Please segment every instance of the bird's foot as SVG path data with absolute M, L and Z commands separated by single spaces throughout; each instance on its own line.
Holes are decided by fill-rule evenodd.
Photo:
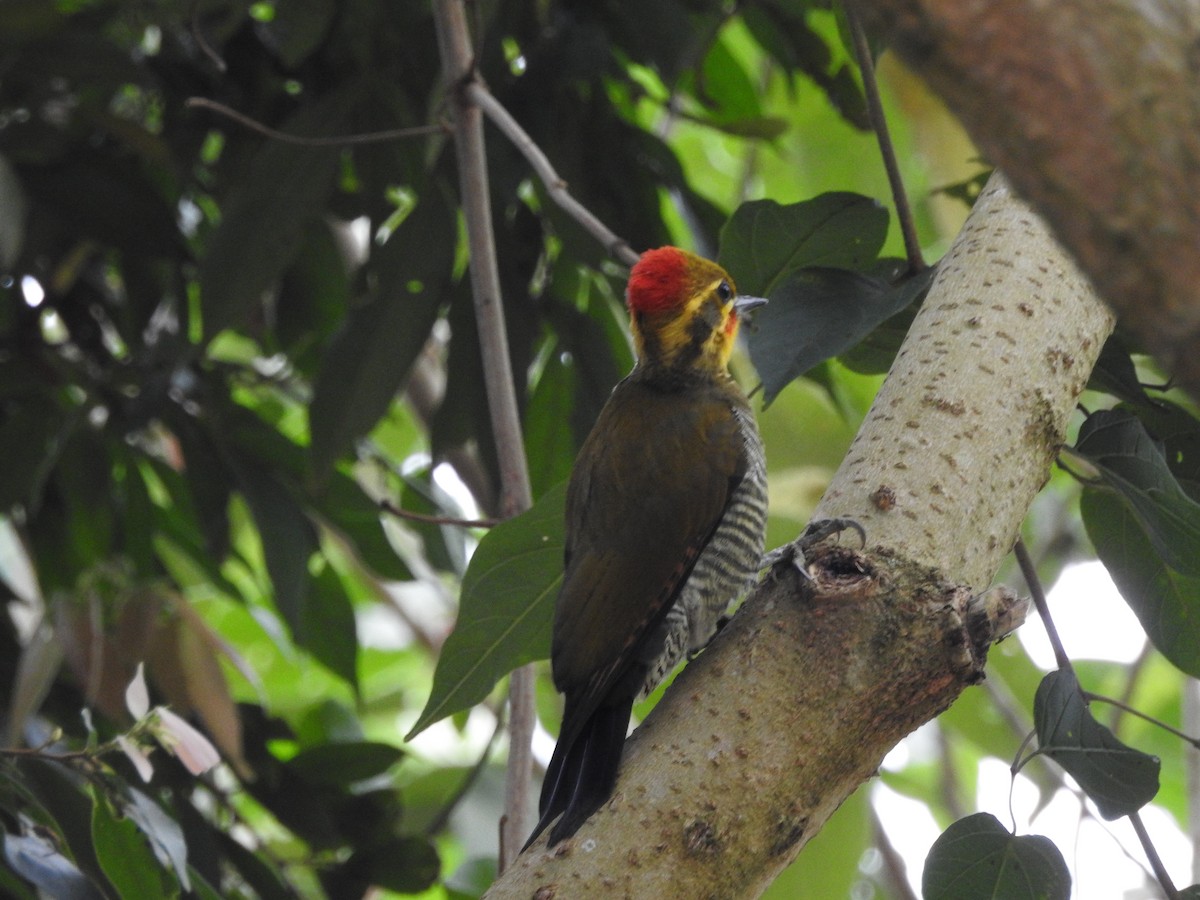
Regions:
M 812 577 L 807 570 L 806 552 L 818 543 L 828 537 L 849 530 L 857 531 L 864 548 L 866 543 L 865 529 L 855 520 L 847 518 L 831 518 L 811 522 L 797 540 L 768 552 L 760 561 L 760 571 L 769 570 L 771 578 L 775 578 L 786 568 L 794 569 L 804 580 L 813 581 Z

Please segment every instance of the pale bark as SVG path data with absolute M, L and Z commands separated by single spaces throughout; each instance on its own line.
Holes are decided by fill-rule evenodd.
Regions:
M 755 896 L 771 882 L 902 737 L 941 711 L 980 676 L 988 642 L 1012 623 L 1012 594 L 996 591 L 977 601 L 1011 546 L 1030 501 L 1043 484 L 1080 390 L 1111 327 L 1111 317 L 1036 216 L 995 178 L 949 254 L 859 437 L 821 504 L 821 515 L 854 516 L 868 529 L 868 546 L 858 554 L 852 537 L 821 547 L 813 565 L 815 589 L 789 573 L 763 583 L 705 653 L 691 664 L 628 743 L 615 796 L 573 837 L 547 853 L 542 841 L 521 856 L 487 894 L 494 898 L 686 898 Z
M 1112 308 L 1126 318 L 1126 324 L 1196 393 L 1200 385 L 1200 110 L 1200 2 L 1186 0 L 852 0 L 863 21 L 946 101 L 985 155 L 1042 214 Z

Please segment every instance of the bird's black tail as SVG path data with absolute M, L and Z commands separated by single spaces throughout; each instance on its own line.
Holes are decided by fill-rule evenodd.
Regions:
M 561 816 L 550 832 L 548 847 L 572 835 L 612 794 L 632 708 L 632 697 L 612 705 L 602 705 L 593 711 L 589 719 L 581 726 L 574 726 L 568 701 L 561 735 L 547 770 L 539 802 L 540 819 L 524 848 L 528 848 L 554 819 Z

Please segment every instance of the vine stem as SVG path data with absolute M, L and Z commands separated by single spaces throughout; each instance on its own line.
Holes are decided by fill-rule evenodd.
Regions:
M 1134 812 L 1128 816 L 1153 870 L 1155 876 L 1163 890 L 1167 900 L 1178 900 L 1180 895 L 1164 865 L 1140 817 L 1140 812 Z
M 1067 671 L 1073 671 L 1072 663 L 1064 648 L 1049 610 L 1045 592 L 1037 574 L 1036 568 L 1023 541 L 1018 539 L 1014 547 L 1014 553 L 1022 573 L 1051 643 L 1058 668 Z
M 508 517 L 531 507 L 531 493 L 506 334 L 499 275 L 492 224 L 482 113 L 469 88 L 475 79 L 473 54 L 463 0 L 435 0 L 433 7 L 440 57 L 454 115 L 453 125 L 462 205 L 469 249 L 470 273 L 491 422 L 498 453 L 501 479 L 500 516 Z M 531 743 L 534 717 L 533 671 L 530 665 L 514 671 L 510 679 L 510 738 L 505 798 L 505 814 L 501 822 L 500 865 L 501 871 L 514 859 L 529 829 L 526 811 L 532 771 Z
M 861 71 L 868 116 L 875 134 L 889 182 L 905 247 L 909 271 L 914 274 L 926 269 L 926 264 L 921 253 L 913 214 L 902 179 L 882 104 L 868 39 L 859 19 L 851 4 L 845 4 L 844 8 L 853 42 L 854 53 Z

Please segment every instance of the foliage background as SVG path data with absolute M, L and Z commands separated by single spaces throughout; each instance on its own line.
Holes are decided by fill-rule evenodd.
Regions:
M 435 124 L 447 114 L 430 9 L 417 2 L 8 0 L 0 10 L 0 555 L 8 615 L 0 618 L 0 678 L 5 746 L 82 747 L 90 738 L 78 711 L 91 707 L 100 741 L 129 726 L 122 691 L 143 658 L 157 698 L 203 726 L 229 765 L 199 782 L 161 753 L 148 786 L 120 756 L 77 768 L 15 753 L 0 758 L 1 890 L 33 898 L 32 882 L 113 896 L 171 896 L 185 884 L 204 896 L 358 896 L 368 888 L 435 897 L 477 896 L 493 876 L 504 741 L 499 729 L 503 692 L 404 743 L 426 700 L 469 556 L 484 530 L 381 516 L 380 502 L 441 517 L 492 515 L 498 482 L 467 277 L 453 159 L 446 131 L 381 142 L 298 144 L 268 137 L 187 100 L 207 97 L 288 135 L 332 137 Z M 550 158 L 575 196 L 637 250 L 672 242 L 716 257 L 721 227 L 741 202 L 765 197 L 786 204 L 844 190 L 891 203 L 839 15 L 827 3 L 771 0 L 733 11 L 703 0 L 640 4 L 500 1 L 472 6 L 482 77 Z M 535 499 L 559 485 L 607 393 L 632 362 L 621 309 L 623 270 L 550 200 L 513 147 L 489 131 L 489 168 L 511 349 Z M 781 391 L 759 416 L 771 470 L 771 547 L 796 536 L 849 443 L 881 377 L 860 359 L 825 363 Z M 882 780 L 927 805 L 942 827 L 973 808 L 981 759 L 1011 759 L 1024 736 L 995 696 L 1028 710 L 1042 672 L 1009 643 L 992 655 L 990 692 L 971 690 L 937 723 L 935 746 Z M 926 256 L 937 258 L 968 211 L 963 201 L 935 189 L 968 180 L 983 168 L 941 107 L 884 57 L 885 101 Z M 906 889 L 867 791 L 859 791 L 772 890 L 777 897 L 888 896 Z M 1100 661 L 1081 666 L 1089 685 L 1176 725 L 1182 721 L 1182 675 L 1151 650 L 1133 672 Z M 1079 522 L 1077 482 L 1057 473 L 1031 516 L 1027 536 L 1046 578 L 1091 550 Z M 1125 716 L 1120 736 L 1164 761 L 1158 803 L 1182 826 L 1188 814 L 1183 742 Z M 557 700 L 546 676 L 538 695 L 540 719 L 556 731 Z M 893 216 L 880 256 L 904 255 Z M 1045 801 L 1060 778 L 1047 769 L 1034 776 Z M 42 862 L 22 869 L 13 848 L 36 849 Z M 744 357 L 736 369 L 747 386 L 756 378 Z

